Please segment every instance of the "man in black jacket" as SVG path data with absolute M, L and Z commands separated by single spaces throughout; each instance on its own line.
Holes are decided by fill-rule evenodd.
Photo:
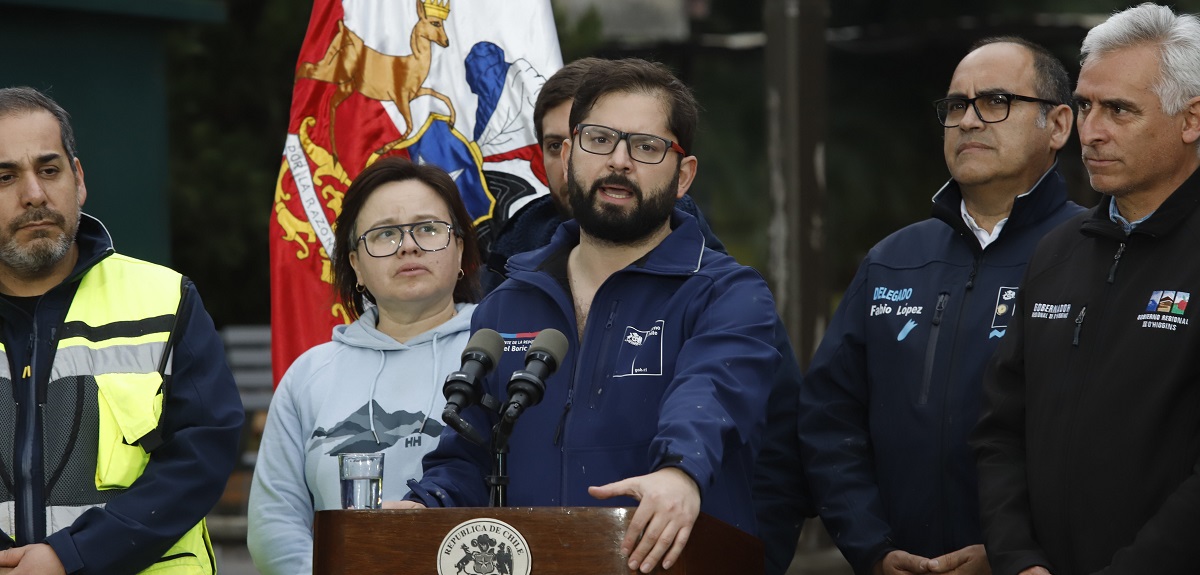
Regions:
M 985 407 L 972 441 L 979 458 L 981 504 L 990 562 L 997 575 L 1186 574 L 1200 573 L 1195 552 L 1200 526 L 1200 381 L 1200 325 L 1192 328 L 1191 294 L 1200 294 L 1200 265 L 1195 254 L 1200 239 L 1200 20 L 1151 3 L 1119 12 L 1089 32 L 1082 46 L 1083 64 L 1074 98 L 1083 157 L 1093 187 L 1106 195 L 1097 207 L 1049 233 L 1029 264 L 1013 323 L 985 380 Z
M 801 392 L 800 431 L 806 469 L 819 511 L 836 543 L 858 574 L 943 573 L 988 573 L 979 521 L 975 461 L 966 442 L 978 414 L 982 373 L 993 350 L 1006 332 L 1021 275 L 1038 241 L 1050 230 L 1082 209 L 1066 200 L 1065 185 L 1056 168 L 1057 153 L 1069 138 L 1072 120 L 1068 77 L 1061 63 L 1040 46 L 1012 37 L 984 40 L 962 59 L 953 75 L 946 97 L 934 103 L 944 131 L 944 156 L 952 178 L 933 198 L 934 217 L 904 228 L 880 242 L 869 253 L 848 289 L 814 358 Z

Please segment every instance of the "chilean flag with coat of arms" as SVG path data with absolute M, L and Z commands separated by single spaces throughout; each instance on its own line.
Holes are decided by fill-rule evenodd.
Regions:
M 563 66 L 549 0 L 314 0 L 309 26 L 297 61 L 289 123 L 270 222 L 272 329 L 272 367 L 276 384 L 295 358 L 314 345 L 329 341 L 332 328 L 349 320 L 332 295 L 330 254 L 335 252 L 332 225 L 341 209 L 341 198 L 356 175 L 382 156 L 397 155 L 440 166 L 453 176 L 484 244 L 490 231 L 535 197 L 549 192 L 532 124 L 533 105 L 545 79 Z

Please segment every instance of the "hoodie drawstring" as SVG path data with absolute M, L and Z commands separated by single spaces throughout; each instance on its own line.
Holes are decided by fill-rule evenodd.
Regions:
M 371 384 L 370 393 L 368 400 L 368 413 L 370 429 L 376 443 L 380 444 L 379 438 L 375 429 L 375 422 L 373 410 L 374 403 L 374 396 L 379 378 L 384 369 L 386 358 L 386 353 L 382 350 L 378 350 L 380 357 L 379 366 Z
M 437 398 L 441 390 L 438 385 L 438 373 L 440 367 L 438 349 L 438 333 L 434 332 L 432 336 L 431 348 L 433 362 L 432 360 L 433 383 L 432 387 L 433 389 L 428 407 L 425 411 L 425 416 L 417 433 L 423 433 L 430 414 L 432 411 Z

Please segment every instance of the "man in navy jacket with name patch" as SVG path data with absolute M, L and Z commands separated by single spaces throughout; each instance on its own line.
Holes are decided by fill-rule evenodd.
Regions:
M 858 574 L 939 573 L 988 573 L 979 518 L 975 461 L 966 441 L 978 415 L 982 374 L 988 359 L 1008 327 L 1023 271 L 1040 237 L 1082 209 L 1066 200 L 1065 186 L 1056 166 L 1057 151 L 1066 143 L 1072 124 L 1069 81 L 1061 63 L 1042 48 L 1016 37 L 981 41 L 958 64 L 945 97 L 934 104 L 944 131 L 944 156 L 952 178 L 933 198 L 934 217 L 899 230 L 876 245 L 863 261 L 829 327 L 802 385 L 800 434 L 806 470 L 819 513 L 842 552 Z

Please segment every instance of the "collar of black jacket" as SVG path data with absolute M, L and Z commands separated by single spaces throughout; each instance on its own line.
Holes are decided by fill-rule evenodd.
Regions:
M 1135 227 L 1130 235 L 1136 234 L 1152 237 L 1159 237 L 1167 235 L 1181 223 L 1190 217 L 1200 203 L 1200 170 L 1196 170 L 1146 219 Z M 1110 220 L 1110 206 L 1113 200 L 1113 196 L 1105 195 L 1081 226 L 1081 233 L 1121 240 L 1125 239 L 1126 235 L 1122 226 Z
M 1067 201 L 1066 184 L 1058 170 L 1056 161 L 1027 194 L 1015 198 L 1004 229 L 1017 229 L 1035 225 L 1053 213 Z M 963 198 L 960 186 L 955 180 L 951 179 L 932 197 L 932 215 L 950 226 L 962 236 L 971 239 L 976 247 L 979 247 L 973 233 L 964 221 L 961 214 L 961 205 Z

